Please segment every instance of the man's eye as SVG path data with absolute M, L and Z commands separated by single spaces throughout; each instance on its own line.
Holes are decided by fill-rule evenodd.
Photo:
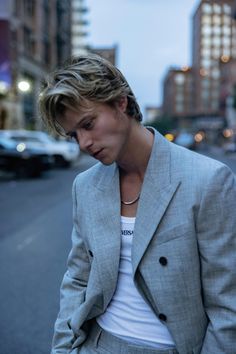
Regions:
M 83 126 L 84 129 L 88 130 L 93 128 L 93 120 L 91 121 L 86 122 Z

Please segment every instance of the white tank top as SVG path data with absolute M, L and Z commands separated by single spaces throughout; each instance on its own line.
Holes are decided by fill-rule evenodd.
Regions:
M 131 252 L 135 219 L 136 218 L 125 217 L 121 216 L 121 251 L 117 286 L 114 294 L 105 312 L 97 318 L 98 324 L 106 331 L 122 339 L 137 345 L 145 345 L 159 349 L 172 348 L 176 346 L 167 328 L 158 318 L 139 293 L 134 284 L 132 275 Z

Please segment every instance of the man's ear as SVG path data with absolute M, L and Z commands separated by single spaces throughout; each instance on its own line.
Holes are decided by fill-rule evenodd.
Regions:
M 121 97 L 117 103 L 117 107 L 124 113 L 125 113 L 127 108 L 128 102 L 127 96 L 123 96 L 125 97 Z

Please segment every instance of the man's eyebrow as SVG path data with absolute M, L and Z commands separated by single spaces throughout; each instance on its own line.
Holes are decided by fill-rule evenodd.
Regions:
M 88 119 L 92 116 L 89 113 L 87 114 L 83 117 L 82 118 L 75 126 L 74 130 L 66 132 L 65 133 L 67 136 L 72 137 L 73 137 L 74 134 L 76 129 L 80 127 L 86 119 Z

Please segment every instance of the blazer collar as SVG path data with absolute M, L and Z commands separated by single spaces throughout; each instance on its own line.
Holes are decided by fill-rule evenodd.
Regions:
M 134 275 L 143 256 L 172 198 L 180 183 L 171 176 L 171 151 L 170 143 L 160 134 L 154 128 L 148 128 L 153 130 L 155 136 L 152 150 L 145 175 L 137 211 L 132 250 L 132 255 L 133 273 Z M 97 176 L 96 183 L 93 190 L 93 199 L 92 204 L 96 200 L 97 209 L 91 216 L 92 223 L 91 228 L 91 232 L 93 236 L 95 252 L 99 250 L 99 259 L 103 259 L 103 262 L 98 262 L 99 271 L 103 285 L 105 299 L 103 303 L 107 303 L 111 297 L 116 285 L 119 265 L 121 240 L 120 233 L 120 203 L 119 170 L 115 163 L 109 166 L 101 166 L 102 172 Z
M 154 141 L 152 151 L 150 157 L 145 175 L 145 179 L 152 179 L 156 183 L 158 179 L 159 188 L 162 188 L 170 184 L 171 180 L 170 169 L 170 146 L 168 141 L 158 132 L 152 127 L 146 127 L 154 133 Z M 109 166 L 101 166 L 102 171 L 96 181 L 95 187 L 100 190 L 110 189 L 110 186 L 119 183 L 119 170 L 117 165 L 118 164 L 114 163 Z

